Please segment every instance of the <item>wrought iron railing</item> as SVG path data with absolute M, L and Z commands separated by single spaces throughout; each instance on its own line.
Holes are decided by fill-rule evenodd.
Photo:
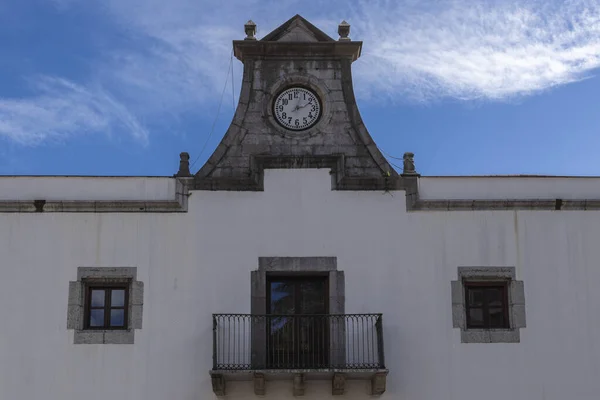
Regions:
M 384 360 L 382 318 L 382 314 L 312 315 L 260 315 L 238 314 L 213 314 L 213 370 L 297 369 L 383 369 L 385 364 Z

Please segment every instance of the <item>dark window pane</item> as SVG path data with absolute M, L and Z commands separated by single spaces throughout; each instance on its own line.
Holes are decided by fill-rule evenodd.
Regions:
M 505 327 L 504 309 L 500 308 L 490 308 L 489 311 L 490 317 L 489 315 L 489 320 L 490 328 L 501 328 Z
M 90 311 L 90 327 L 100 327 L 104 325 L 104 310 L 102 309 L 95 309 Z
M 326 314 L 325 280 L 317 280 L 313 281 L 300 282 L 300 292 L 301 298 L 300 305 L 302 314 Z
M 468 302 L 470 306 L 481 306 L 483 301 L 483 290 L 481 289 L 469 288 L 467 289 L 468 297 Z
M 487 302 L 488 300 L 488 305 L 491 307 L 502 307 L 502 306 L 504 299 L 503 292 L 503 288 L 489 288 L 486 292 Z
M 102 307 L 104 306 L 105 298 L 105 290 L 99 289 L 92 289 L 91 292 L 91 306 L 94 307 Z
M 110 325 L 114 327 L 120 327 L 124 326 L 124 310 L 120 309 L 116 309 L 118 310 L 111 310 L 110 319 Z
M 125 298 L 125 291 L 124 289 L 120 289 L 116 290 L 114 288 L 111 292 L 111 306 L 116 307 L 120 307 L 124 306 Z
M 295 314 L 295 307 L 294 284 L 291 282 L 271 282 L 270 289 L 270 314 Z
M 472 308 L 470 309 L 469 310 L 469 325 L 474 326 L 482 326 L 484 323 L 483 313 L 483 309 L 477 308 Z

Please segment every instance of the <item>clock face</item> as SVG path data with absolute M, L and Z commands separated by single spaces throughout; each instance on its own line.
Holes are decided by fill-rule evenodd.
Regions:
M 313 126 L 319 119 L 321 112 L 321 107 L 319 99 L 315 93 L 305 88 L 299 87 L 292 87 L 283 91 L 275 98 L 274 105 L 274 112 L 275 118 L 280 125 L 290 130 L 299 131 L 307 129 Z

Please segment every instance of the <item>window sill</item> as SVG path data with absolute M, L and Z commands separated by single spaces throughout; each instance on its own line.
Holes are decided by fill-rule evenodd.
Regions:
M 520 334 L 519 329 L 470 329 L 461 331 L 461 343 L 520 343 Z
M 93 329 L 89 330 L 75 330 L 74 335 L 74 344 L 134 344 L 134 329 L 125 329 L 127 330 L 120 329 L 102 330 Z

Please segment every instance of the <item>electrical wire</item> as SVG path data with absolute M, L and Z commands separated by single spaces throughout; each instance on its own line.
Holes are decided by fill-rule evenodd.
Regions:
M 235 113 L 235 99 L 234 80 L 234 66 L 232 62 L 233 51 L 231 57 L 230 63 L 231 61 L 231 78 L 232 96 L 232 107 Z
M 403 161 L 403 158 L 395 157 L 386 152 L 378 146 L 376 147 L 381 151 L 388 162 L 390 164 L 395 167 L 401 172 L 403 171 L 403 167 L 401 167 L 397 165 L 388 158 Z
M 230 61 L 223 90 L 221 95 L 218 107 L 211 129 L 207 138 L 199 154 L 190 166 L 191 169 L 196 163 L 202 155 L 207 146 L 210 139 L 214 131 L 215 126 L 218 119 L 224 96 L 227 86 L 229 79 L 229 72 L 232 68 L 233 62 L 233 49 L 230 56 Z
M 386 152 L 378 146 L 376 147 L 383 153 L 390 158 L 402 161 L 404 160 L 403 158 L 395 157 Z

